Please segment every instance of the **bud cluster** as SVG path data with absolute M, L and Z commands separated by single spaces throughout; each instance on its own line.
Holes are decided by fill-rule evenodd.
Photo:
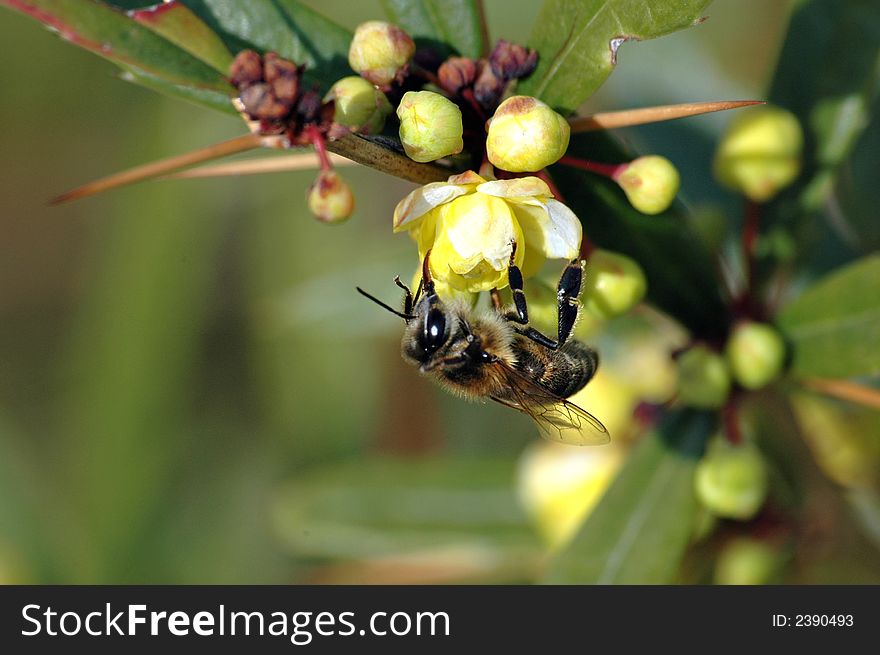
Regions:
M 285 134 L 292 145 L 305 145 L 311 141 L 302 128 L 308 125 L 316 125 L 321 133 L 334 135 L 333 123 L 334 107 L 332 102 L 325 102 L 315 89 L 303 90 L 302 85 L 302 75 L 304 68 L 271 52 L 262 57 L 253 50 L 245 50 L 238 53 L 231 65 L 229 79 L 238 91 L 242 110 L 250 119 L 258 122 L 258 128 L 261 134 Z

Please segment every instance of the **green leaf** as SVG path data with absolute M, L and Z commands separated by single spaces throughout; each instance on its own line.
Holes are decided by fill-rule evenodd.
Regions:
M 232 91 L 224 75 L 191 54 L 120 11 L 94 0 L 0 0 L 4 4 L 34 18 L 58 31 L 62 37 L 79 46 L 92 51 L 123 66 L 135 66 L 149 74 L 173 84 L 180 84 L 227 93 Z
M 528 44 L 539 51 L 538 66 L 534 73 L 520 84 L 517 92 L 538 97 L 561 112 L 572 112 L 600 86 L 612 71 L 617 59 L 619 46 L 626 40 L 644 40 L 661 36 L 692 25 L 700 19 L 710 0 L 566 0 L 549 0 L 543 5 Z
M 156 91 L 165 95 L 182 99 L 212 109 L 238 117 L 238 114 L 231 102 L 229 94 L 208 89 L 202 89 L 182 84 L 175 84 L 163 79 L 149 74 L 134 67 L 126 67 L 120 76 L 123 80 L 137 84 Z
M 317 84 L 325 90 L 341 77 L 353 74 L 347 62 L 347 54 L 351 38 L 350 32 L 295 0 L 249 0 L 245 2 L 230 2 L 226 0 L 180 0 L 216 31 L 233 53 L 249 47 L 261 52 L 272 51 L 299 64 L 307 64 L 306 79 Z
M 618 185 L 610 180 L 563 165 L 554 165 L 550 171 L 565 201 L 582 220 L 586 236 L 599 247 L 619 251 L 632 257 L 643 267 L 648 283 L 647 299 L 688 327 L 697 337 L 710 339 L 721 337 L 726 329 L 728 314 L 721 297 L 716 269 L 702 242 L 692 229 L 682 206 L 677 203 L 659 215 L 644 215 L 633 208 Z M 609 163 L 623 162 L 633 159 L 632 153 L 626 152 L 614 138 L 604 132 L 573 134 L 567 155 Z
M 232 55 L 214 31 L 213 31 L 190 10 L 178 1 L 167 2 L 131 12 L 130 16 L 140 23 L 211 66 L 227 76 L 232 59 Z
M 823 255 L 827 241 L 817 219 L 834 195 L 843 190 L 859 193 L 861 189 L 851 186 L 853 179 L 873 180 L 876 172 L 876 156 L 863 161 L 851 157 L 876 111 L 880 81 L 880 13 L 874 0 L 803 0 L 795 8 L 769 96 L 770 101 L 795 113 L 807 134 L 803 171 L 797 184 L 770 206 L 767 220 L 793 226 L 800 244 L 801 256 Z M 843 211 L 834 211 L 829 225 L 855 251 L 867 252 L 880 246 L 880 238 L 872 203 L 853 203 Z M 869 195 L 876 185 L 867 184 Z
M 416 40 L 418 45 L 432 47 L 440 55 L 444 57 L 450 55 L 450 47 L 460 55 L 476 59 L 483 55 L 487 46 L 484 25 L 484 19 L 477 0 L 424 0 L 420 2 L 409 0 L 382 0 L 382 4 L 390 21 L 407 31 Z
M 512 485 L 515 475 L 514 462 L 484 459 L 453 460 L 452 459 L 372 459 L 323 470 L 298 478 L 284 488 L 274 508 L 274 524 L 283 541 L 291 551 L 300 556 L 343 559 L 396 555 L 423 549 L 501 544 L 521 549 L 537 549 L 537 541 L 516 498 Z
M 792 373 L 801 376 L 844 377 L 880 374 L 880 255 L 873 255 L 856 261 L 824 277 L 782 309 L 777 322 L 793 348 Z
M 693 489 L 693 474 L 705 443 L 715 424 L 712 414 L 687 411 L 668 416 L 656 433 L 644 438 L 629 456 L 626 464 L 571 544 L 551 564 L 546 581 L 552 583 L 595 584 L 667 584 L 674 581 L 685 549 L 688 544 L 697 507 Z

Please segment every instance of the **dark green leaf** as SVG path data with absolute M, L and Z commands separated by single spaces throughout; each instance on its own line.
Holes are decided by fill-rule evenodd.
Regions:
M 338 79 L 353 74 L 346 60 L 351 37 L 350 32 L 294 0 L 249 0 L 245 2 L 230 2 L 226 0 L 182 0 L 184 4 L 216 31 L 234 53 L 249 47 L 261 52 L 273 51 L 286 58 L 308 67 L 306 78 L 325 89 Z
M 31 16 L 57 30 L 62 37 L 81 47 L 85 48 L 124 66 L 136 66 L 147 73 L 173 84 L 180 84 L 227 93 L 232 91 L 223 74 L 120 11 L 93 0 L 0 0 L 4 4 Z
M 662 214 L 652 216 L 644 215 L 633 208 L 618 185 L 610 180 L 563 165 L 552 167 L 552 174 L 566 202 L 583 221 L 585 235 L 598 246 L 627 254 L 637 260 L 644 270 L 648 281 L 647 299 L 680 321 L 701 338 L 722 337 L 728 321 L 727 312 L 721 299 L 716 269 L 700 240 L 693 231 L 681 205 L 677 204 Z M 573 134 L 567 155 L 610 163 L 624 162 L 633 158 L 615 139 L 603 132 Z
M 419 2 L 408 0 L 382 0 L 382 4 L 390 20 L 408 32 L 417 42 L 419 46 L 428 46 L 434 48 L 437 53 L 444 57 L 449 54 L 450 48 L 462 56 L 478 58 L 483 55 L 486 47 L 483 18 L 478 0 L 426 0 Z
M 843 190 L 862 192 L 852 185 L 853 180 L 873 180 L 876 170 L 874 157 L 853 159 L 852 155 L 877 108 L 880 85 L 880 13 L 874 0 L 806 0 L 796 5 L 770 94 L 770 101 L 795 113 L 806 132 L 804 170 L 798 183 L 769 208 L 768 219 L 789 226 L 797 235 L 801 257 L 812 256 L 826 259 L 826 237 L 818 218 L 834 194 Z M 880 238 L 872 205 L 854 203 L 829 213 L 831 229 L 854 250 L 865 252 L 880 246 Z M 867 184 L 868 193 L 877 185 Z
M 214 32 L 190 10 L 180 2 L 172 1 L 129 13 L 135 20 L 226 75 L 233 56 Z
M 859 260 L 830 274 L 805 291 L 783 309 L 778 318 L 778 324 L 793 347 L 792 373 L 802 376 L 843 377 L 880 374 L 880 255 L 874 255 Z
M 694 24 L 711 0 L 565 0 L 548 0 L 541 9 L 528 44 L 540 52 L 537 70 L 519 86 L 518 91 L 524 94 L 536 96 L 562 112 L 572 112 L 601 85 L 611 72 L 616 63 L 619 45 L 627 40 L 644 40 L 661 36 Z
M 667 584 L 673 582 L 691 534 L 697 503 L 693 489 L 693 474 L 705 443 L 716 423 L 709 413 L 682 412 L 668 416 L 657 432 L 643 439 L 629 456 L 626 464 L 571 544 L 551 565 L 546 582 L 582 584 Z

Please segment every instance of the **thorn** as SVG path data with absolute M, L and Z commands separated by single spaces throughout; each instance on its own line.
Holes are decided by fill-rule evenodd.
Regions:
M 179 169 L 233 154 L 273 144 L 278 137 L 263 137 L 253 134 L 246 134 L 232 139 L 168 158 L 142 165 L 101 178 L 71 190 L 53 198 L 49 204 L 56 205 L 89 196 L 115 188 L 167 174 Z
M 591 116 L 577 117 L 568 120 L 573 133 L 617 128 L 659 122 L 749 106 L 767 103 L 756 100 L 747 100 L 745 101 L 716 101 L 666 105 L 636 109 L 598 113 Z
M 255 158 L 221 164 L 198 167 L 165 175 L 161 179 L 177 179 L 200 178 L 247 175 L 300 170 L 316 170 L 320 168 L 320 162 L 315 153 L 307 152 L 289 155 Z M 334 166 L 355 165 L 355 162 L 335 154 L 330 154 L 329 159 Z

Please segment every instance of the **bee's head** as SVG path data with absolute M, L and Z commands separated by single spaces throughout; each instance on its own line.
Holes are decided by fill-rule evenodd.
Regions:
M 403 356 L 426 371 L 437 364 L 431 360 L 441 360 L 451 343 L 455 341 L 461 329 L 459 322 L 443 301 L 434 293 L 427 293 L 419 300 L 414 309 L 412 319 L 408 321 L 402 344 Z

